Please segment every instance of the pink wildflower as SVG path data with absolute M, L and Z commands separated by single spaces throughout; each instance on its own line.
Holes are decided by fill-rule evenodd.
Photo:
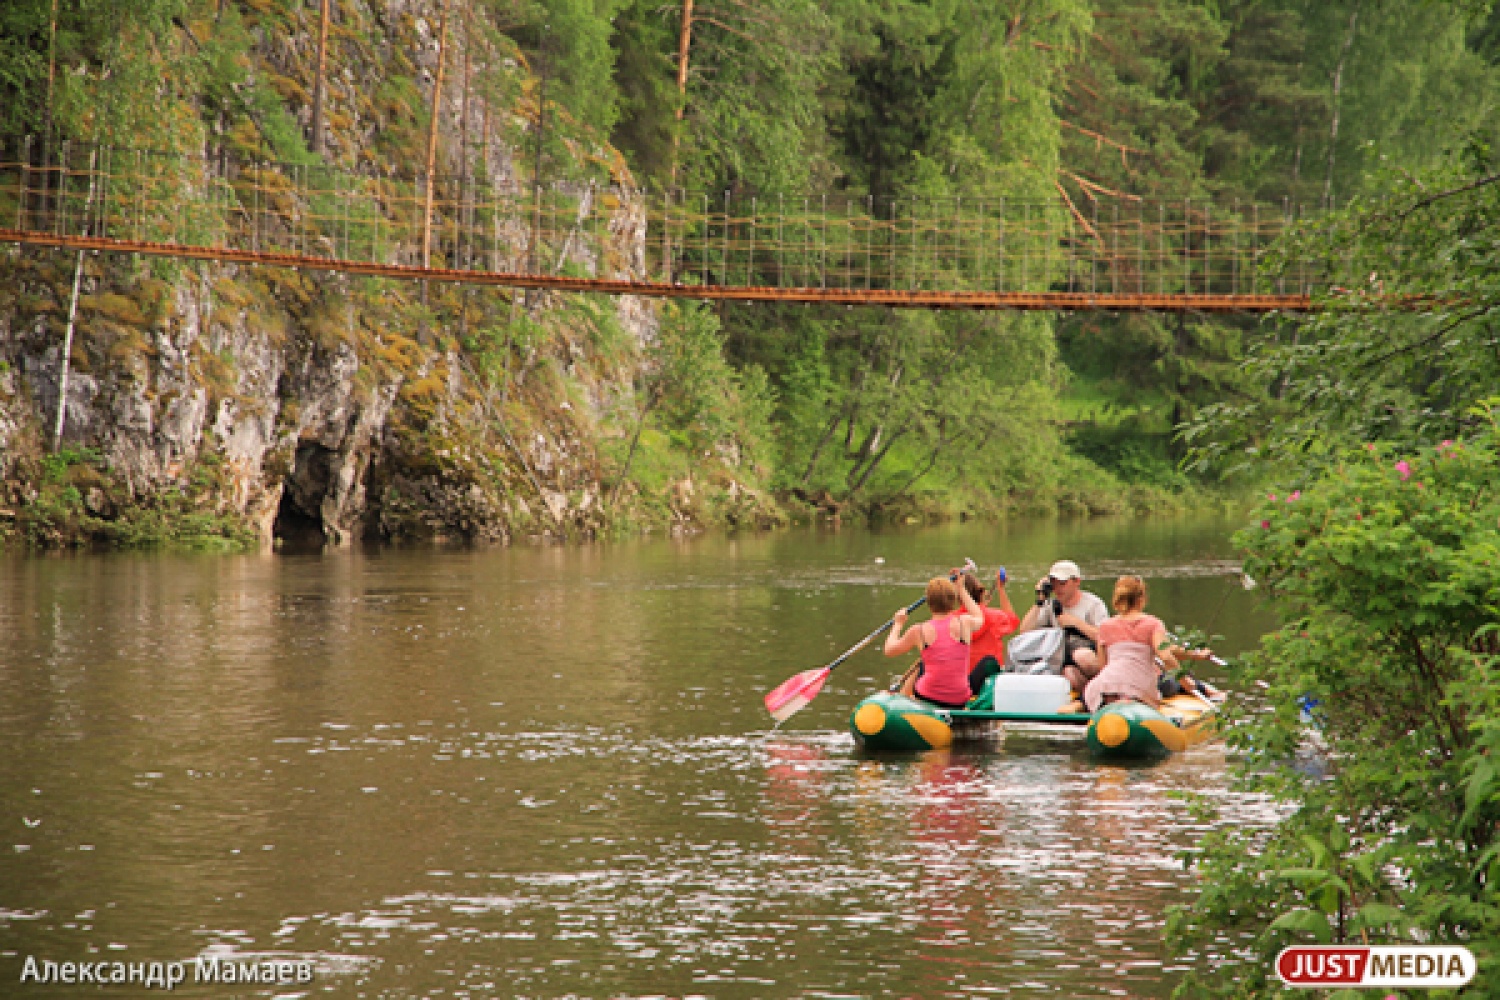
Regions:
M 1269 493 L 1268 498 L 1270 502 L 1276 502 L 1278 498 L 1276 493 Z
M 1454 446 L 1454 442 L 1450 439 L 1446 439 L 1440 443 L 1437 450 L 1441 452 L 1451 448 Z
M 1395 463 L 1395 469 L 1398 473 L 1402 481 L 1409 479 L 1411 472 L 1411 468 L 1408 462 L 1402 460 Z
M 1293 502 L 1299 499 L 1301 494 L 1299 490 L 1294 490 L 1287 498 L 1287 502 Z
M 1269 520 L 1261 520 L 1261 528 L 1269 531 L 1270 525 Z

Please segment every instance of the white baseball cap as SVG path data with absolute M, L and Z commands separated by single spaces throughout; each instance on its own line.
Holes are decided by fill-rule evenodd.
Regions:
M 1081 579 L 1082 575 L 1078 566 L 1075 562 L 1068 560 L 1060 560 L 1051 565 L 1048 576 L 1054 580 L 1061 581 L 1072 579 Z

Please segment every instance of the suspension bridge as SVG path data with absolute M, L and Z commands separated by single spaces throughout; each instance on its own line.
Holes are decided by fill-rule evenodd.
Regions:
M 1266 267 L 1267 251 L 1300 214 L 1297 207 L 1126 199 L 1022 201 L 1000 197 L 884 198 L 838 193 L 812 195 L 654 192 L 598 181 L 560 180 L 540 183 L 470 171 L 424 176 L 192 153 L 169 152 L 31 137 L 0 138 L 0 243 L 213 261 L 508 288 L 691 299 L 961 309 L 1252 312 L 1307 310 L 1322 278 L 1303 266 Z

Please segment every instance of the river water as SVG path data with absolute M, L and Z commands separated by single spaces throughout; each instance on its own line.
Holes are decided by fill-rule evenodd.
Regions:
M 135 555 L 0 560 L 0 984 L 0 995 L 15 995 L 24 960 L 167 962 L 206 954 L 315 960 L 317 977 L 302 988 L 183 984 L 179 996 L 541 997 L 1166 996 L 1180 971 L 1160 941 L 1166 906 L 1183 901 L 1194 880 L 1176 857 L 1204 832 L 1175 791 L 1213 794 L 1229 823 L 1265 822 L 1264 805 L 1226 792 L 1223 749 L 1213 743 L 1161 764 L 1127 767 L 1093 764 L 1078 741 L 1011 733 L 1001 746 L 906 759 L 861 759 L 846 732 L 851 705 L 902 666 L 869 650 L 844 665 L 810 708 L 772 735 L 760 697 L 789 674 L 826 662 L 919 593 L 926 577 L 968 556 L 1032 582 L 1055 557 L 1073 557 L 1105 596 L 1115 573 L 1139 570 L 1151 585 L 1152 609 L 1168 622 L 1211 627 L 1233 654 L 1269 625 L 1234 578 L 1226 520 L 1198 519 L 953 525 L 913 530 L 804 530 L 746 537 L 482 551 L 404 550 L 248 557 Z

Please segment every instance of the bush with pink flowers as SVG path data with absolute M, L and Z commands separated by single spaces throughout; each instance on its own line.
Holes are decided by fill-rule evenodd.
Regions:
M 1281 947 L 1298 942 L 1386 943 L 1416 940 L 1467 944 L 1481 960 L 1475 995 L 1500 995 L 1500 617 L 1500 412 L 1493 403 L 1475 412 L 1481 431 L 1467 439 L 1398 454 L 1385 445 L 1353 449 L 1285 498 L 1264 500 L 1237 539 L 1250 573 L 1283 623 L 1246 660 L 1238 688 L 1265 696 L 1234 711 L 1227 741 L 1239 754 L 1238 781 L 1285 804 L 1285 818 L 1269 832 L 1224 831 L 1207 839 L 1195 860 L 1206 876 L 1197 903 L 1174 914 L 1168 935 L 1181 950 L 1206 946 L 1223 958 L 1226 937 L 1242 954 L 1187 977 L 1182 995 L 1254 996 L 1277 991 L 1271 960 Z M 1310 728 L 1301 710 L 1312 703 Z

